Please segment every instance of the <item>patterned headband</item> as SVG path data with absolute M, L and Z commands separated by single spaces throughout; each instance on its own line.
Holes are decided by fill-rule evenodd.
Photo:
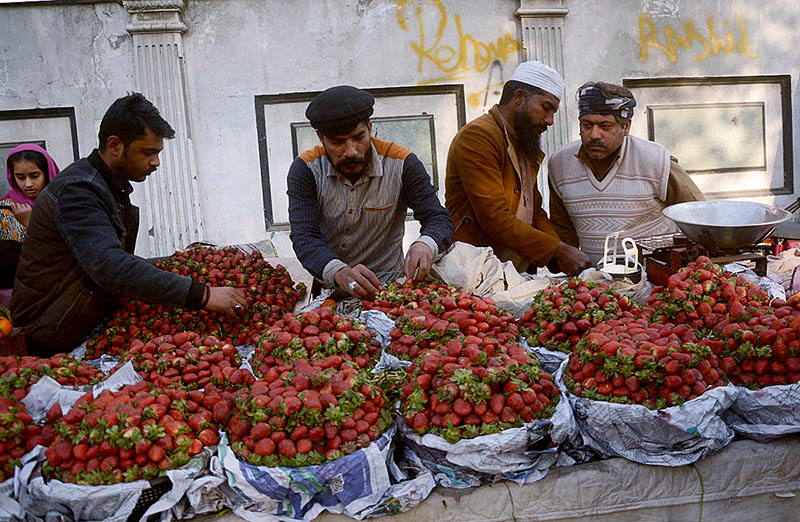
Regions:
M 588 114 L 610 114 L 617 115 L 625 119 L 632 118 L 636 104 L 635 99 L 617 95 L 615 98 L 606 98 L 602 91 L 596 86 L 587 86 L 580 90 L 578 102 L 579 107 L 579 117 Z

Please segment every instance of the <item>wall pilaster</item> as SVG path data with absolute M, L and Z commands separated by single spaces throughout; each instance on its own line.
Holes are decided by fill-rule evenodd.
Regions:
M 165 147 L 160 156 L 161 168 L 145 182 L 146 203 L 146 222 L 151 255 L 160 256 L 168 255 L 192 242 L 203 239 L 203 225 L 199 202 L 196 162 L 188 113 L 182 37 L 187 28 L 182 19 L 184 0 L 124 0 L 123 4 L 131 17 L 126 29 L 132 35 L 137 89 L 153 103 L 176 132 L 175 140 L 165 140 Z
M 520 0 L 520 6 L 515 13 L 520 19 L 522 31 L 523 51 L 522 60 L 538 60 L 551 66 L 564 76 L 563 34 L 564 19 L 569 11 L 563 4 L 563 0 Z M 554 118 L 553 126 L 543 135 L 541 144 L 545 153 L 550 154 L 569 141 L 569 126 L 567 118 L 567 106 L 573 98 L 567 91 Z M 549 187 L 547 181 L 546 169 L 541 169 L 538 184 L 543 197 L 545 209 L 549 207 Z

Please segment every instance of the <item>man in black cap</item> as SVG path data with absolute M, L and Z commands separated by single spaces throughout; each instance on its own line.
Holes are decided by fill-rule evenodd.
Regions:
M 439 201 L 424 166 L 414 154 L 396 144 L 371 137 L 371 118 L 375 98 L 369 93 L 351 86 L 336 86 L 323 91 L 308 106 L 306 114 L 322 144 L 300 154 L 290 166 L 287 183 L 289 202 L 290 235 L 296 255 L 306 269 L 326 287 L 338 287 L 354 297 L 367 298 L 374 296 L 381 288 L 381 280 L 375 273 L 389 275 L 402 269 L 408 280 L 423 280 L 428 274 L 435 257 L 446 249 L 452 238 L 454 226 L 449 214 Z M 421 225 L 421 233 L 403 259 L 402 246 L 406 214 L 410 206 Z

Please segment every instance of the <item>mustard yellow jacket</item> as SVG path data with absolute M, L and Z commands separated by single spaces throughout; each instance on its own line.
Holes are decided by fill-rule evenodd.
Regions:
M 544 266 L 551 260 L 559 244 L 559 238 L 541 206 L 542 198 L 538 188 L 534 188 L 534 204 L 535 210 L 533 224 L 528 224 L 516 218 L 516 210 L 520 201 L 521 185 L 521 173 L 516 151 L 506 133 L 496 105 L 488 113 L 472 121 L 460 130 L 451 144 L 448 155 L 445 184 L 446 188 L 445 204 L 456 225 L 454 241 L 462 241 L 478 246 L 491 246 L 499 257 L 508 248 L 537 266 Z M 539 157 L 530 162 L 532 181 L 535 187 L 538 168 L 545 154 L 540 152 Z

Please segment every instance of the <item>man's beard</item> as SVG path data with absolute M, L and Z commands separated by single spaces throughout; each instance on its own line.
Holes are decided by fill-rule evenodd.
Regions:
M 123 149 L 122 158 L 124 161 L 119 168 L 120 172 L 125 179 L 136 182 L 144 182 L 149 175 L 156 171 L 156 167 L 149 167 L 148 170 L 135 172 L 129 167 L 127 154 L 128 150 L 126 145 Z
M 541 135 L 547 129 L 547 125 L 538 124 L 534 124 L 531 120 L 527 112 L 523 111 L 517 111 L 514 116 L 514 127 L 518 137 L 518 145 L 521 150 L 529 154 L 539 152 L 541 143 L 540 141 Z
M 360 178 L 369 166 L 371 161 L 372 151 L 371 146 L 362 158 L 351 158 L 343 160 L 333 164 L 334 168 L 341 173 L 352 182 Z

